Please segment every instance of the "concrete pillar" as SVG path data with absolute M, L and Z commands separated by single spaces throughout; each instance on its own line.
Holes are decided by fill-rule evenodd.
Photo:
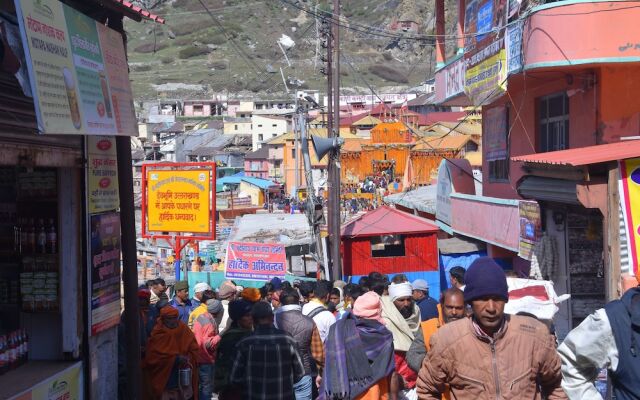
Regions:
M 457 53 L 461 55 L 464 51 L 464 42 L 465 22 L 465 18 L 466 4 L 465 0 L 458 0 L 458 11 L 457 34 L 458 37 L 457 42 Z

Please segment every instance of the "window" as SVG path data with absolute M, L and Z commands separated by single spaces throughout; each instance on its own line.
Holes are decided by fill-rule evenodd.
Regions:
M 238 125 L 236 125 L 238 124 L 234 125 L 234 130 L 236 130 L 237 132 L 238 128 Z
M 258 127 L 261 128 L 262 126 L 262 124 L 258 124 Z
M 561 93 L 540 98 L 538 106 L 539 110 L 539 138 L 538 143 L 540 152 L 545 152 L 561 150 L 569 148 L 569 99 L 566 93 Z
M 258 134 L 258 139 L 259 141 L 263 141 L 263 138 L 264 140 L 263 134 Z
M 275 133 L 273 133 L 272 136 L 274 138 L 278 135 Z
M 376 258 L 379 257 L 398 257 L 405 256 L 405 252 L 404 237 L 401 235 L 382 235 L 384 236 L 374 237 L 370 239 L 372 257 Z
M 509 179 L 509 142 L 508 138 L 509 122 L 509 115 L 507 106 L 499 106 L 486 110 L 483 116 L 483 131 L 484 153 L 489 166 L 489 182 L 507 182 Z
M 295 148 L 291 149 L 292 158 L 294 158 L 295 160 L 296 156 Z
M 272 127 L 277 128 L 277 124 L 272 124 Z

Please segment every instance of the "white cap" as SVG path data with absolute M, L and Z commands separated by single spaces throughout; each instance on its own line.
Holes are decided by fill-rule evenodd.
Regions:
M 411 297 L 413 288 L 409 282 L 406 282 L 397 284 L 392 283 L 388 289 L 391 300 L 394 301 L 399 298 L 404 297 Z
M 201 283 L 197 283 L 194 287 L 194 293 L 198 293 L 206 291 L 211 289 L 210 285 L 204 282 L 199 282 Z

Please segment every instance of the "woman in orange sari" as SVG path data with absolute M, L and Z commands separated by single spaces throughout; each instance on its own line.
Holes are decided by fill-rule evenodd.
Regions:
M 185 400 L 192 399 L 197 400 L 197 379 L 198 375 L 197 358 L 199 349 L 195 337 L 187 325 L 178 319 L 179 314 L 177 310 L 169 306 L 165 306 L 160 311 L 160 316 L 152 332 L 147 345 L 145 357 L 142 364 L 144 379 L 144 398 L 148 400 Z M 191 384 L 187 386 L 181 386 L 178 375 L 178 370 L 188 366 L 191 370 Z

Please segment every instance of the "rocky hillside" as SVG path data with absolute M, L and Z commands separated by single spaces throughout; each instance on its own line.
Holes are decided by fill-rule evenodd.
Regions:
M 127 22 L 128 46 L 134 92 L 138 100 L 180 96 L 205 97 L 222 92 L 234 96 L 285 93 L 281 70 L 290 88 L 324 89 L 327 79 L 321 74 L 323 49 L 317 31 L 320 27 L 315 15 L 330 9 L 328 0 L 147 0 L 141 2 L 166 19 L 166 24 Z M 342 85 L 345 92 L 369 92 L 368 84 L 380 90 L 387 86 L 414 87 L 433 75 L 433 40 L 426 36 L 434 34 L 433 0 L 343 0 L 341 40 L 344 59 L 341 64 Z M 400 26 L 394 31 L 395 21 L 409 18 L 418 24 L 419 33 L 404 32 Z M 286 58 L 277 42 L 285 34 L 296 43 L 286 51 Z M 455 20 L 455 14 L 447 18 Z

